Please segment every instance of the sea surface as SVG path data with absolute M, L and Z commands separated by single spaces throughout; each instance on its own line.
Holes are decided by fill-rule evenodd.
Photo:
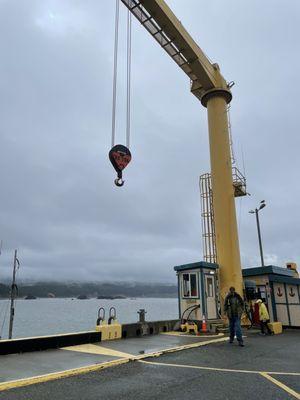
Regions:
M 118 321 L 122 323 L 131 323 L 139 321 L 137 311 L 140 309 L 146 309 L 146 320 L 153 321 L 167 319 L 174 319 L 178 318 L 178 300 L 175 298 L 142 298 L 126 299 L 104 300 L 93 299 L 81 300 L 68 298 L 64 299 L 55 298 L 51 299 L 46 299 L 24 300 L 24 299 L 16 301 L 13 331 L 13 338 L 40 336 L 45 335 L 93 330 L 95 327 L 99 307 L 105 307 L 107 320 L 109 309 L 112 305 L 116 308 Z M 0 300 L 0 335 L 2 339 L 6 339 L 8 335 L 9 313 L 9 300 Z

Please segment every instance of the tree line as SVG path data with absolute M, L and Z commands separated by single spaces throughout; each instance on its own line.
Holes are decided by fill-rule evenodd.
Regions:
M 173 285 L 161 284 L 128 283 L 67 283 L 45 282 L 36 282 L 38 283 L 28 284 L 22 283 L 18 285 L 18 297 L 23 298 L 29 295 L 37 297 L 76 297 L 81 295 L 85 295 L 89 297 L 106 296 L 143 297 L 177 297 L 177 286 Z M 8 298 L 10 290 L 9 285 L 0 284 L 0 298 Z

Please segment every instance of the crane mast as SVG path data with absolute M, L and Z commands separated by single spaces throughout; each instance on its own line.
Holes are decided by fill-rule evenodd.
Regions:
M 219 266 L 219 281 L 220 295 L 223 300 L 231 285 L 242 295 L 243 290 L 241 266 L 238 235 L 233 183 L 227 108 L 232 98 L 230 88 L 220 71 L 218 64 L 212 64 L 169 7 L 164 0 L 121 0 L 124 4 L 190 79 L 191 83 L 191 91 L 200 101 L 203 106 L 207 108 L 210 151 L 211 177 L 212 184 L 217 262 Z

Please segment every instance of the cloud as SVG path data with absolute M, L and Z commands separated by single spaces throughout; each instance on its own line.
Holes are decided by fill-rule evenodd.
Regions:
M 4 247 L 1 261 L 1 276 L 10 276 L 13 250 L 18 247 L 21 264 L 20 278 L 70 280 L 122 280 L 175 281 L 173 266 L 202 259 L 200 205 L 198 182 L 199 175 L 210 170 L 209 161 L 206 111 L 190 93 L 188 80 L 144 29 L 135 20 L 133 24 L 132 107 L 132 162 L 125 171 L 125 186 L 120 190 L 113 185 L 115 174 L 108 160 L 110 145 L 111 118 L 114 2 L 82 1 L 26 1 L 9 0 L 0 2 L 0 46 L 2 53 L 0 68 L 0 106 L 1 236 Z M 266 261 L 280 265 L 289 260 L 300 261 L 298 186 L 299 177 L 298 90 L 297 72 L 300 66 L 296 40 L 299 35 L 299 4 L 290 0 L 283 7 L 279 1 L 262 3 L 257 0 L 247 4 L 220 1 L 203 4 L 195 0 L 184 3 L 178 0 L 169 0 L 169 4 L 211 59 L 219 63 L 226 79 L 235 81 L 231 115 L 235 152 L 242 170 L 242 149 L 251 197 L 237 201 L 241 252 L 244 266 L 258 265 L 259 257 L 255 221 L 248 211 L 264 198 L 268 204 L 261 214 L 262 232 Z M 117 141 L 125 141 L 125 28 L 126 10 L 121 6 L 120 49 L 118 97 Z

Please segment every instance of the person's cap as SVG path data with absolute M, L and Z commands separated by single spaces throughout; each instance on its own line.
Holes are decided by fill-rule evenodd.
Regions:
M 255 302 L 259 304 L 260 303 L 262 303 L 262 301 L 263 300 L 259 299 Z

